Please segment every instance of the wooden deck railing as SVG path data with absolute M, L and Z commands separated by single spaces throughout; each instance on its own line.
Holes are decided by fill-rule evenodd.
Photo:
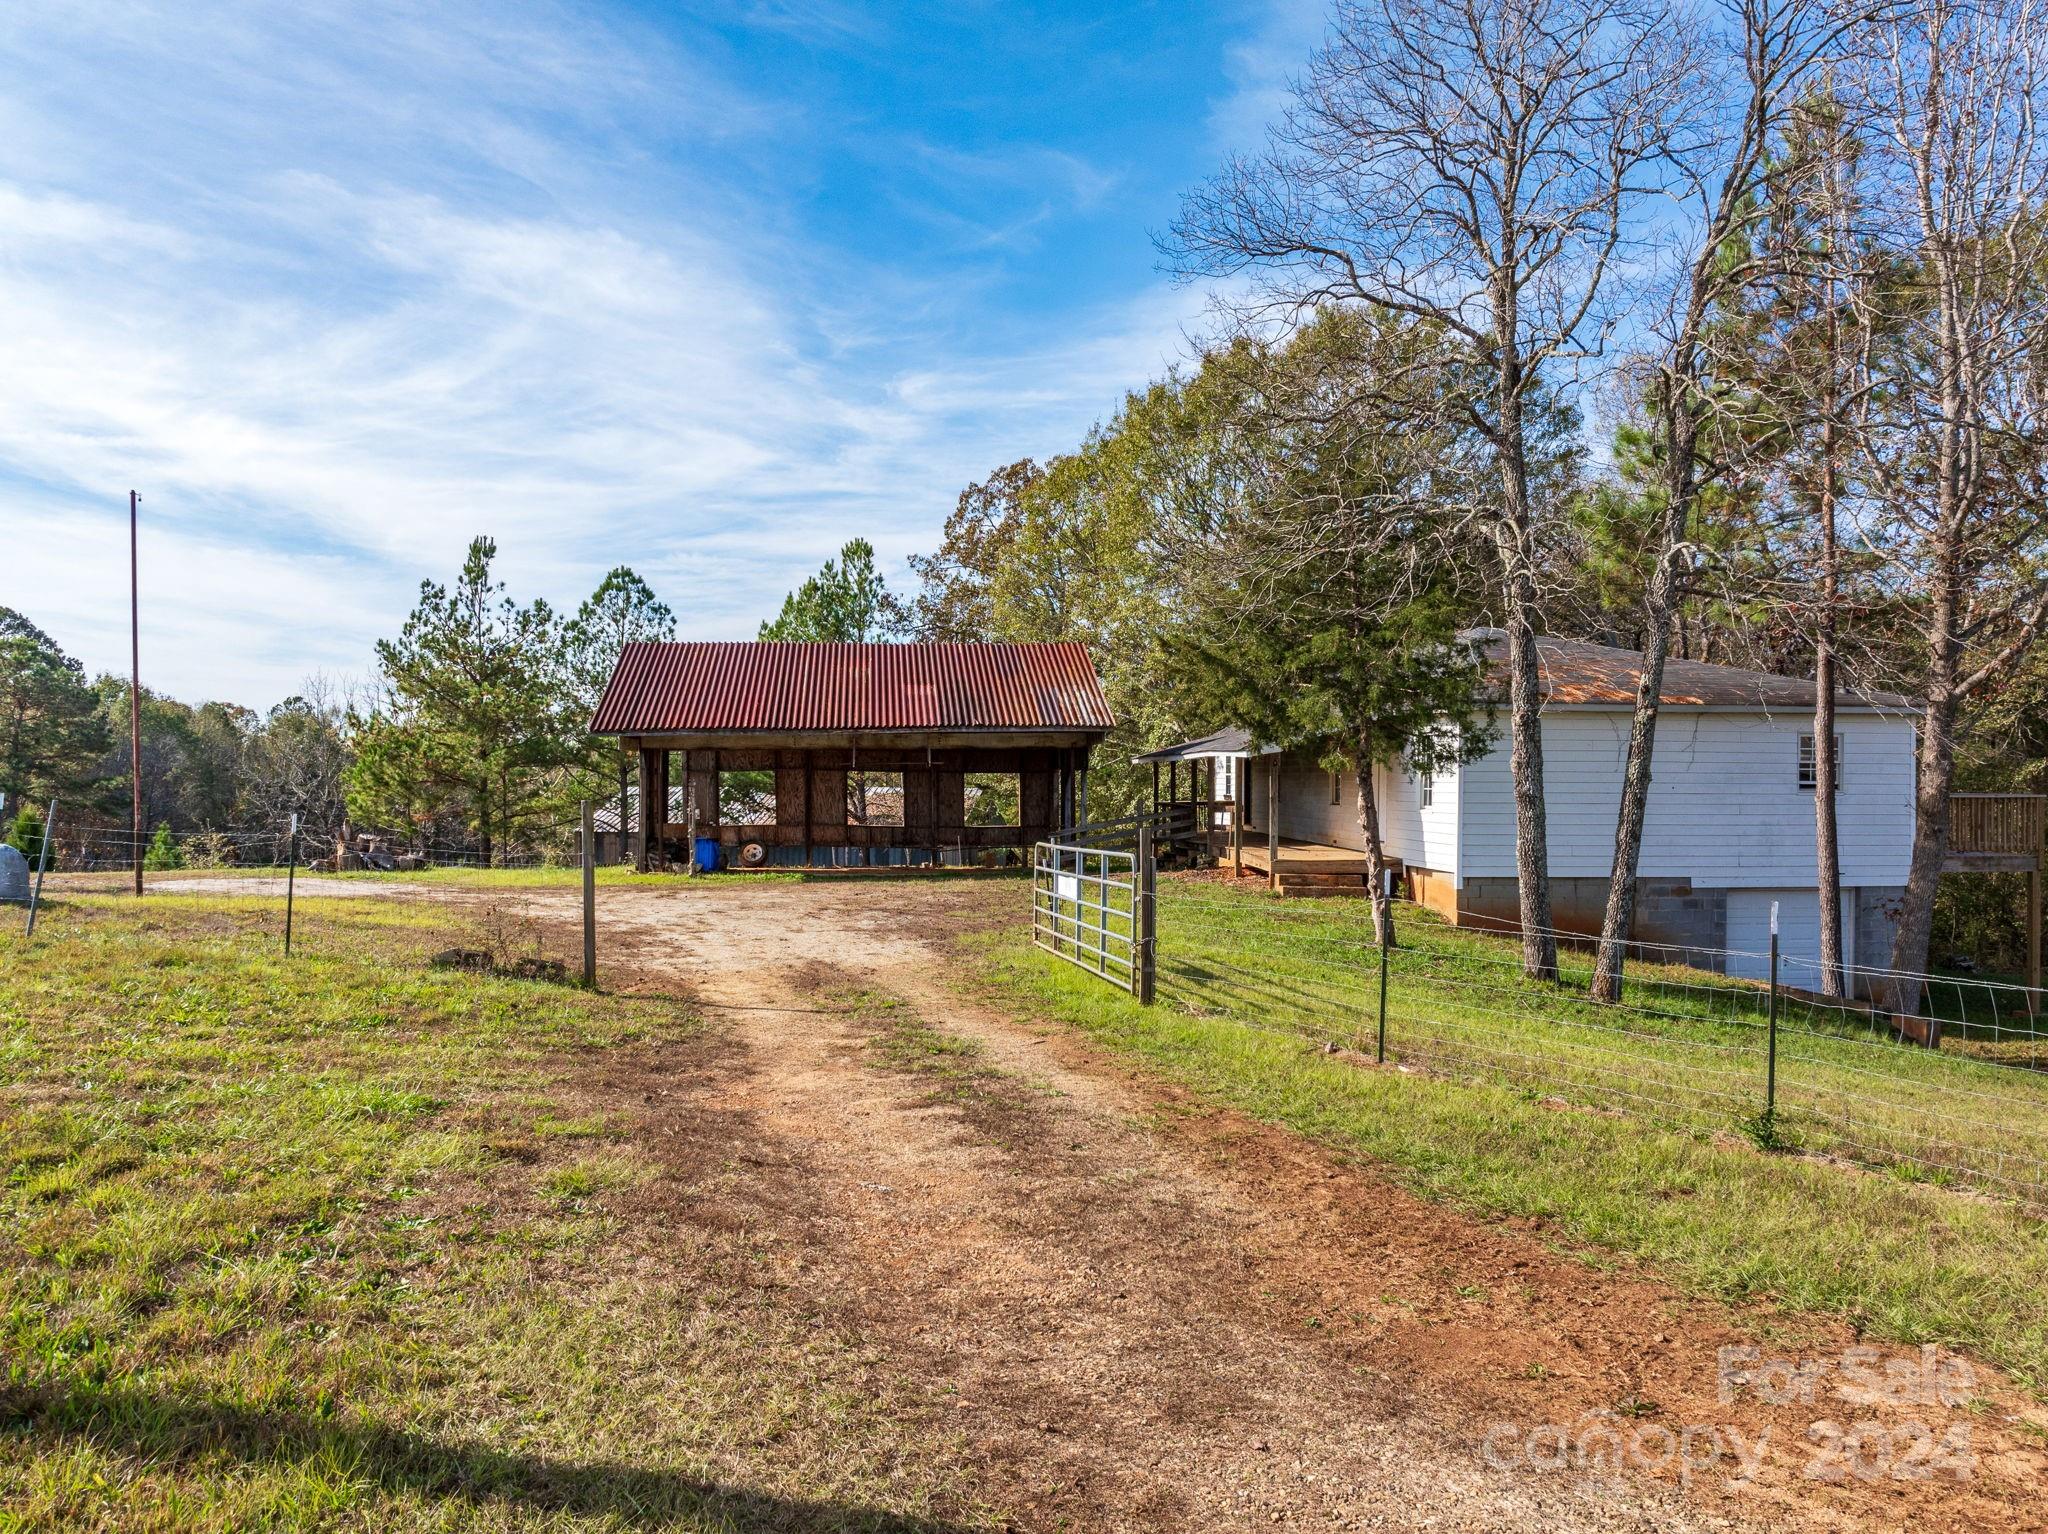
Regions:
M 2048 795 L 1996 793 L 1958 793 L 1950 796 L 1950 849 L 1951 853 L 2039 856 L 2048 842 Z

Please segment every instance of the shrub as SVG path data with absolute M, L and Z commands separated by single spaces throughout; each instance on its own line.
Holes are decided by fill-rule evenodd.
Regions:
M 45 834 L 45 827 L 40 815 L 34 808 L 26 805 L 19 810 L 4 840 L 22 852 L 33 870 L 41 857 Z
M 181 869 L 184 865 L 184 856 L 173 840 L 169 824 L 160 824 L 152 837 L 144 856 L 143 865 L 146 870 L 159 871 Z
M 237 850 L 232 839 L 227 833 L 219 831 L 207 831 L 196 834 L 189 838 L 182 852 L 183 866 L 202 869 L 230 867 L 237 862 Z

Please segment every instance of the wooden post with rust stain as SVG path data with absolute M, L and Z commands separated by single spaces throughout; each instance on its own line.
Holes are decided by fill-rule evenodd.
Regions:
M 1273 756 L 1268 770 L 1267 785 L 1267 833 L 1269 864 L 1269 890 L 1277 894 L 1280 889 L 1279 848 L 1280 842 L 1278 812 L 1280 784 L 1280 757 Z
M 1243 875 L 1242 861 L 1244 816 L 1244 807 L 1248 797 L 1246 779 L 1249 758 L 1238 760 L 1233 773 L 1233 799 L 1231 803 L 1231 853 L 1233 879 Z

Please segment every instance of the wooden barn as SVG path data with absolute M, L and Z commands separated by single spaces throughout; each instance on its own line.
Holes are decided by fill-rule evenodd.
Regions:
M 700 842 L 715 842 L 718 862 L 740 866 L 967 865 L 1043 840 L 1084 816 L 1089 753 L 1114 723 L 1092 664 L 1081 644 L 950 644 L 693 642 L 633 644 L 624 649 L 590 726 L 638 758 L 640 822 L 631 841 L 641 869 L 688 866 Z

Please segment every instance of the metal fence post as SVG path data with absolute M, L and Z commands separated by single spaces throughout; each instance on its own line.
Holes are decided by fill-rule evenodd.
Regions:
M 1769 960 L 1769 989 L 1767 1009 L 1767 1067 L 1765 1125 L 1767 1133 L 1775 1130 L 1776 1067 L 1779 1003 L 1779 955 L 1778 904 L 1774 901 L 1771 907 Z
M 1387 1006 L 1391 926 L 1390 922 L 1379 931 L 1379 985 L 1376 1063 L 1384 1065 L 1386 1058 Z M 1384 872 L 1390 891 L 1392 874 L 1390 869 Z
M 298 812 L 294 812 L 291 817 L 288 844 L 286 921 L 285 919 L 283 950 L 287 957 L 291 951 L 295 889 L 295 877 L 300 821 Z
M 1153 833 L 1150 827 L 1141 826 L 1139 830 L 1133 916 L 1137 941 L 1138 999 L 1142 1005 L 1152 1005 L 1156 989 L 1156 866 Z
M 43 833 L 39 849 L 37 873 L 29 904 L 25 928 L 25 938 L 32 937 L 38 912 L 40 892 L 49 861 L 51 844 L 53 839 L 58 800 L 54 798 L 50 801 L 44 821 Z
M 586 987 L 594 989 L 596 985 L 595 873 L 594 816 L 591 801 L 587 798 L 581 801 L 581 823 L 582 837 L 581 860 L 583 936 L 583 982 Z

